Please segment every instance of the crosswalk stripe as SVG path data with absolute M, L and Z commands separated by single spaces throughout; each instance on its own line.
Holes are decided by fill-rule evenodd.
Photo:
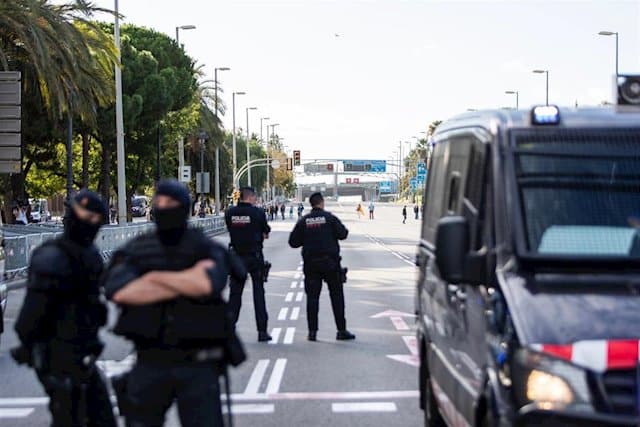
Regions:
M 34 408 L 0 408 L 0 419 L 7 418 L 24 418 L 30 415 L 34 410 Z
M 285 302 L 291 302 L 293 300 L 294 294 L 293 292 L 288 292 L 290 293 L 287 293 L 285 298 Z
M 284 373 L 287 362 L 287 359 L 277 359 L 274 366 L 271 376 L 267 385 L 266 392 L 264 392 L 268 395 L 278 393 L 280 388 Z
M 261 384 L 265 375 L 267 369 L 271 361 L 267 359 L 260 359 L 256 365 L 252 373 L 246 388 L 243 394 L 249 395 L 253 395 L 258 393 Z
M 295 289 L 297 286 L 298 282 L 296 281 L 292 281 L 291 284 L 290 288 L 293 289 Z
M 275 405 L 271 404 L 237 404 L 232 406 L 231 410 L 233 415 L 250 414 L 269 414 L 274 412 Z M 223 413 L 225 414 L 228 412 L 226 407 L 223 407 Z
M 297 302 L 301 302 L 303 300 L 304 296 L 304 292 L 298 292 L 297 297 L 296 295 L 296 300 Z
M 278 316 L 278 320 L 281 321 L 286 320 L 288 313 L 288 307 L 282 307 L 280 311 Z
M 283 341 L 283 344 L 285 344 L 289 345 L 293 343 L 295 331 L 296 328 L 292 327 L 294 328 L 287 328 Z
M 294 307 L 292 310 L 290 319 L 293 320 L 298 320 L 300 311 L 300 307 Z
M 273 329 L 271 333 L 272 339 L 273 340 L 268 343 L 272 345 L 277 344 L 281 333 L 281 328 L 273 328 Z

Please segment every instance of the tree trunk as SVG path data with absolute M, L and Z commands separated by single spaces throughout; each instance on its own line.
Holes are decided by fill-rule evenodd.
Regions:
M 110 197 L 111 181 L 110 176 L 111 170 L 110 165 L 111 167 L 111 152 L 108 141 L 102 144 L 102 157 L 101 180 L 101 194 L 103 199 L 106 203 L 110 204 Z
M 89 188 L 89 151 L 91 136 L 87 133 L 83 133 L 82 136 L 82 188 Z

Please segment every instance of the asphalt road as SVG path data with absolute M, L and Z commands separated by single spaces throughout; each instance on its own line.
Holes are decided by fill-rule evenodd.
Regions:
M 354 204 L 333 204 L 327 207 L 341 218 L 350 231 L 349 239 L 342 244 L 344 265 L 349 268 L 348 281 L 345 287 L 346 309 L 348 328 L 358 336 L 355 342 L 337 342 L 326 286 L 321 297 L 320 328 L 317 343 L 308 342 L 301 260 L 299 252 L 288 247 L 287 239 L 296 219 L 272 222 L 273 232 L 265 247 L 266 258 L 274 264 L 266 287 L 269 329 L 275 340 L 272 344 L 258 343 L 253 311 L 250 285 L 246 287 L 238 330 L 247 348 L 249 360 L 231 372 L 233 410 L 236 427 L 253 426 L 258 421 L 261 426 L 361 426 L 384 425 L 409 427 L 422 425 L 422 414 L 418 405 L 418 383 L 413 310 L 414 304 L 415 269 L 413 262 L 419 231 L 419 221 L 413 220 L 412 211 L 406 225 L 402 224 L 401 207 L 394 205 L 377 205 L 375 220 L 358 219 Z M 0 350 L 0 427 L 48 426 L 49 417 L 43 392 L 31 370 L 16 365 L 8 355 L 9 349 L 17 344 L 11 325 L 21 305 L 24 291 L 13 291 L 10 296 Z M 111 375 L 129 367 L 131 345 L 105 331 L 104 336 L 107 346 L 100 363 L 106 374 Z M 173 410 L 167 418 L 167 426 L 179 426 Z M 216 237 L 226 246 L 227 235 Z

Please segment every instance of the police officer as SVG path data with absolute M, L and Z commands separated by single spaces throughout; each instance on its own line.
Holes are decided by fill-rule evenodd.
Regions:
M 103 345 L 98 336 L 99 329 L 106 324 L 107 310 L 102 298 L 99 281 L 103 268 L 103 260 L 93 242 L 95 237 L 108 214 L 104 204 L 97 194 L 87 190 L 82 190 L 68 202 L 64 222 L 64 233 L 61 237 L 44 244 L 34 251 L 30 264 L 26 297 L 15 326 L 22 347 L 12 350 L 13 357 L 20 363 L 26 363 L 32 366 L 50 399 L 49 408 L 52 418 L 52 426 L 69 427 L 98 426 L 111 427 L 116 425 L 108 392 L 95 361 L 102 351 Z
M 340 249 L 338 241 L 347 239 L 348 231 L 338 218 L 324 210 L 324 200 L 321 193 L 313 193 L 309 199 L 313 210 L 299 220 L 290 235 L 289 240 L 289 245 L 294 248 L 302 247 L 302 255 L 304 263 L 305 285 L 305 290 L 307 297 L 307 313 L 309 333 L 308 337 L 309 341 L 316 341 L 318 326 L 319 299 L 323 280 L 327 283 L 329 290 L 337 331 L 336 340 L 352 340 L 356 337 L 346 329 L 342 271 L 340 263 Z
M 190 197 L 186 187 L 174 180 L 165 180 L 158 184 L 153 203 L 156 230 L 135 238 L 114 254 L 112 262 L 105 276 L 106 293 L 121 309 L 114 332 L 133 341 L 137 354 L 136 363 L 130 373 L 114 382 L 118 397 L 118 404 L 130 427 L 159 426 L 164 425 L 165 413 L 176 400 L 181 424 L 185 427 L 222 426 L 222 419 L 219 378 L 225 365 L 225 345 L 229 336 L 228 308 L 220 295 L 226 285 L 230 265 L 226 249 L 208 238 L 201 230 L 187 227 L 191 206 Z
M 225 213 L 225 220 L 230 236 L 232 251 L 241 258 L 252 279 L 254 308 L 258 334 L 258 341 L 263 342 L 271 341 L 272 337 L 268 334 L 267 329 L 268 316 L 266 308 L 264 287 L 265 271 L 265 263 L 263 253 L 263 240 L 268 238 L 271 229 L 266 220 L 263 212 L 258 208 L 254 206 L 256 202 L 256 194 L 254 189 L 250 187 L 245 187 L 240 190 L 240 199 L 238 205 L 229 209 Z M 242 301 L 242 297 L 245 281 L 240 282 L 232 278 L 230 285 L 230 308 L 233 314 L 235 324 L 238 320 Z

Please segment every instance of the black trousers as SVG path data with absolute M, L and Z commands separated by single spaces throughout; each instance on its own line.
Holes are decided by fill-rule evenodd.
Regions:
M 88 370 L 83 369 L 79 374 L 73 373 L 47 373 L 39 372 L 38 377 L 46 392 L 49 397 L 49 408 L 52 418 L 51 427 L 117 427 L 111 402 L 107 388 L 98 368 L 94 365 Z
M 251 277 L 255 312 L 255 318 L 258 332 L 266 332 L 267 328 L 268 318 L 265 299 L 264 280 L 264 259 L 261 253 L 256 255 L 239 255 Z M 245 282 L 240 282 L 231 277 L 230 286 L 230 296 L 229 303 L 230 309 L 233 315 L 234 325 L 238 321 L 242 304 L 242 294 L 245 286 Z
M 309 331 L 318 331 L 318 323 L 319 301 L 322 288 L 322 282 L 325 281 L 328 286 L 333 313 L 336 326 L 339 331 L 346 330 L 345 307 L 343 285 L 340 279 L 340 265 L 338 261 L 331 258 L 322 258 L 318 259 L 309 259 L 304 261 L 305 286 L 305 290 L 307 298 L 307 311 L 308 327 Z
M 163 427 L 165 420 L 165 414 L 176 400 L 181 427 L 223 427 L 223 420 L 220 395 L 219 378 L 219 368 L 215 361 L 195 362 L 184 362 L 172 364 L 161 364 L 138 361 L 127 378 L 127 393 L 129 408 L 125 415 L 127 427 Z

